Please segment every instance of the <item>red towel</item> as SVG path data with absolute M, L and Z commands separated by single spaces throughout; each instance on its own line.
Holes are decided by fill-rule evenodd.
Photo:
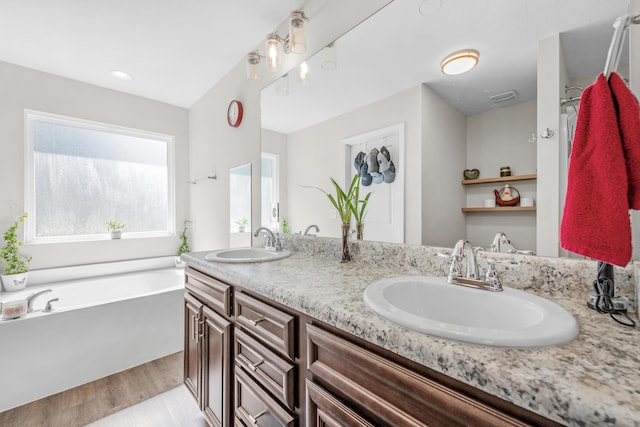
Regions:
M 640 107 L 637 100 L 620 77 L 615 73 L 611 73 L 609 80 L 609 85 L 611 89 L 618 118 L 618 125 L 620 132 L 623 152 L 625 160 L 628 183 L 628 199 L 630 208 L 636 210 L 640 209 Z
M 611 91 L 605 77 L 601 74 L 594 84 L 584 90 L 581 99 L 577 125 L 570 160 L 566 198 L 560 233 L 561 246 L 567 250 L 618 266 L 625 266 L 631 258 L 631 234 L 629 214 L 628 181 L 626 165 L 616 111 Z

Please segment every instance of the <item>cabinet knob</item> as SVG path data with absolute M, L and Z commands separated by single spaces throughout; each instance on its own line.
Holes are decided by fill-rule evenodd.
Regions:
M 267 409 L 263 409 L 261 412 L 254 416 L 248 414 L 249 419 L 252 424 L 257 425 L 258 419 L 259 418 L 267 413 Z

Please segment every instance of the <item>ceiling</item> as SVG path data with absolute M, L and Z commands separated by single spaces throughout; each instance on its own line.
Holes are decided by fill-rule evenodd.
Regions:
M 301 90 L 292 85 L 284 118 L 267 112 L 262 117 L 268 127 L 287 133 L 375 101 L 424 82 L 468 115 L 492 107 L 486 102 L 487 95 L 513 89 L 519 93 L 518 102 L 535 97 L 537 41 L 553 34 L 564 33 L 563 46 L 568 55 L 568 70 L 573 75 L 595 72 L 603 67 L 615 17 L 626 11 L 628 0 L 397 0 L 338 40 L 338 70 L 322 74 L 312 67 L 311 81 Z M 303 0 L 13 0 L 0 0 L 0 60 L 65 77 L 187 108 L 191 106 L 232 69 L 293 11 L 302 4 Z M 446 54 L 463 48 L 476 48 L 480 53 L 480 64 L 469 73 L 455 77 L 442 76 L 438 64 Z M 133 77 L 128 81 L 117 80 L 109 74 L 114 70 L 124 71 Z M 428 9 L 441 4 L 440 9 L 426 15 L 419 14 L 419 7 Z M 267 107 L 275 105 L 266 88 L 263 97 Z
M 303 86 L 290 77 L 290 93 L 287 97 L 276 96 L 273 88 L 263 89 L 261 105 L 263 127 L 287 134 L 425 83 L 466 115 L 536 98 L 538 41 L 560 33 L 570 77 L 593 76 L 603 69 L 613 33 L 613 22 L 617 16 L 627 12 L 628 0 L 396 0 L 336 41 L 338 68 L 329 73 L 320 68 L 320 54 L 310 59 L 311 77 L 309 83 Z M 440 61 L 451 52 L 472 47 L 480 52 L 479 65 L 468 73 L 456 76 L 446 76 L 440 72 Z M 515 100 L 497 105 L 487 97 L 513 89 L 519 94 Z M 419 12 L 421 6 L 434 9 L 441 4 L 440 8 L 425 16 Z
M 32 0 L 0 0 L 0 60 L 88 83 L 161 101 L 186 108 L 190 107 L 235 66 L 269 33 L 279 26 L 289 13 L 301 5 L 303 0 Z M 128 81 L 117 80 L 109 74 L 115 70 L 124 71 L 133 77 Z

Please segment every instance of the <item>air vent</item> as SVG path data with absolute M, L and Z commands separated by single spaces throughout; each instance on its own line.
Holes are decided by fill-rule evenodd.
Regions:
M 500 103 L 515 99 L 516 99 L 518 95 L 516 91 L 514 90 L 511 90 L 489 96 L 489 99 L 496 103 Z

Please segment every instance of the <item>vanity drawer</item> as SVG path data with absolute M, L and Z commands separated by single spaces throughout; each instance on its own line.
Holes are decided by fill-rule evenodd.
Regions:
M 296 425 L 294 416 L 284 408 L 244 372 L 243 370 L 236 366 L 235 373 L 235 426 L 281 426 L 292 427 Z
M 216 311 L 220 314 L 230 318 L 232 311 L 232 287 L 225 283 L 204 274 L 188 266 L 185 270 L 186 278 L 185 289 L 195 295 L 208 306 Z
M 253 297 L 239 291 L 235 296 L 235 305 L 236 323 L 260 339 L 266 344 L 276 351 L 280 353 L 291 361 L 293 361 L 295 356 L 295 317 L 260 301 Z
M 237 330 L 235 337 L 235 365 L 243 368 L 259 383 L 291 410 L 295 410 L 295 370 L 294 365 L 286 361 L 241 330 Z
M 307 324 L 307 369 L 312 375 L 312 381 L 373 425 L 413 426 L 465 426 L 469 425 L 490 427 L 499 426 L 521 426 L 530 425 L 479 401 L 408 369 L 314 325 Z M 317 390 L 307 388 L 312 392 Z

